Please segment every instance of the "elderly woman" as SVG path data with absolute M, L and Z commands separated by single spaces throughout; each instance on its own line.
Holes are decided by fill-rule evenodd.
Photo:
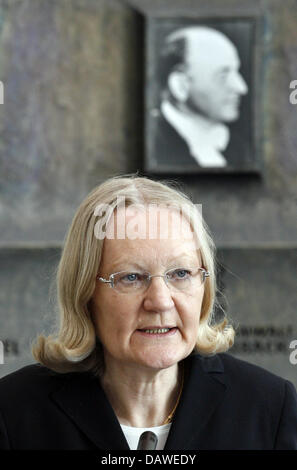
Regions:
M 156 182 L 147 178 L 130 175 L 109 179 L 91 192 L 78 209 L 66 239 L 57 275 L 60 324 L 58 334 L 47 337 L 40 336 L 33 347 L 33 354 L 37 362 L 0 379 L 0 449 L 137 449 L 144 431 L 151 431 L 156 449 L 176 450 L 227 449 L 297 449 L 297 403 L 295 389 L 291 383 L 260 368 L 237 359 L 225 353 L 233 343 L 234 331 L 225 318 L 216 324 L 213 317 L 216 290 L 214 246 L 198 208 L 172 184 Z

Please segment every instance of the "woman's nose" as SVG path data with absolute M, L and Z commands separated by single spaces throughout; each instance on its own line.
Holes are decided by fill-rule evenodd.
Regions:
M 152 277 L 149 285 L 144 295 L 145 295 L 144 302 L 144 306 L 146 310 L 159 311 L 159 312 L 166 311 L 170 310 L 174 305 L 170 288 L 167 285 L 163 277 Z

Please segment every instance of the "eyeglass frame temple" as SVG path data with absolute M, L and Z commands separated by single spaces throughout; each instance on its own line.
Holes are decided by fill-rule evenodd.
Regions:
M 96 279 L 104 283 L 110 284 L 108 285 L 112 288 L 114 288 L 114 275 L 118 273 L 114 273 L 110 275 L 108 280 L 98 276 L 97 275 Z
M 115 275 L 120 273 L 121 272 L 117 272 L 110 275 L 108 280 L 97 276 L 96 279 L 102 282 L 107 283 L 108 283 L 111 288 L 114 288 L 114 277 Z M 198 268 L 198 270 L 202 271 L 203 275 L 203 284 L 205 281 L 206 277 L 210 277 L 210 275 L 209 271 L 205 270 L 205 268 Z M 166 273 L 163 274 L 165 275 L 151 275 L 150 273 L 149 280 L 150 282 L 151 280 L 151 278 L 154 277 L 162 277 L 167 285 L 165 278 Z

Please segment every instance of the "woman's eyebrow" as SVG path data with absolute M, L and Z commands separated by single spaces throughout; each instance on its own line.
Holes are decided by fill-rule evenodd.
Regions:
M 129 268 L 129 269 L 133 268 L 142 269 L 140 270 L 145 270 L 145 268 L 136 262 L 130 261 L 124 261 L 117 263 L 114 266 L 113 264 L 113 269 L 117 270 L 115 271 L 120 271 L 118 270 Z
M 195 252 L 192 253 L 194 254 L 190 254 L 187 252 L 183 252 L 176 256 L 172 257 L 168 257 L 166 261 L 168 264 L 173 263 L 179 263 L 183 264 L 183 262 L 189 262 L 195 263 L 199 262 L 199 255 Z
M 113 262 L 109 270 L 111 272 L 117 272 L 123 270 L 131 269 L 135 268 L 143 270 L 145 269 L 144 266 L 141 265 L 135 261 L 131 260 L 123 260 L 119 261 L 115 261 L 114 264 Z
M 187 253 L 183 253 L 175 257 L 171 257 L 167 259 L 166 264 L 173 264 L 171 263 L 177 264 L 177 263 L 182 267 L 183 263 L 186 262 L 199 263 L 199 259 L 196 253 L 196 257 L 192 255 L 192 256 Z M 147 271 L 148 269 L 143 265 L 142 265 L 135 261 L 129 260 L 123 260 L 113 264 L 111 269 L 118 271 L 122 269 L 131 268 L 135 268 Z

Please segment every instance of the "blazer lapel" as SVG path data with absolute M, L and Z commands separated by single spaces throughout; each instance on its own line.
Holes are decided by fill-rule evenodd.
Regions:
M 224 369 L 221 361 L 218 355 L 208 358 L 204 358 L 198 355 L 192 355 L 185 359 L 185 376 L 184 389 L 170 429 L 164 450 L 192 450 L 199 449 L 199 437 L 204 431 L 211 416 L 224 397 L 226 387 Z M 89 373 L 72 373 L 66 375 L 62 386 L 51 394 L 51 399 L 58 405 L 97 448 L 104 450 L 129 450 L 129 447 L 115 414 L 102 388 L 98 379 Z
M 194 355 L 185 360 L 185 377 L 184 388 L 181 399 L 175 414 L 165 446 L 164 450 L 195 450 L 199 449 L 199 437 L 204 431 L 210 418 L 223 399 L 226 387 L 223 365 L 218 355 L 208 358 L 204 358 L 198 355 Z
M 63 386 L 51 395 L 52 400 L 62 409 L 79 428 L 99 449 L 107 450 L 129 450 L 129 447 L 115 414 L 102 388 L 98 379 L 90 373 L 74 373 L 65 378 Z

